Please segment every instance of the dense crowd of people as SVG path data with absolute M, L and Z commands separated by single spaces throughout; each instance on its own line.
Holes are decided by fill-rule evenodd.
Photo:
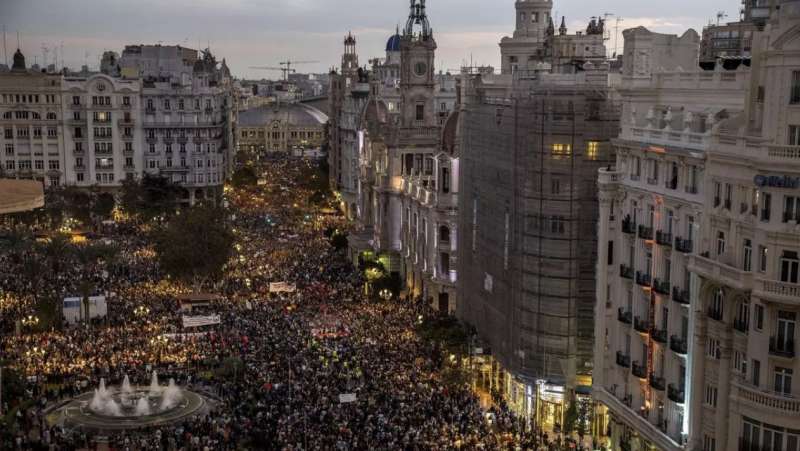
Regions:
M 101 378 L 118 385 L 127 374 L 134 384 L 146 385 L 152 369 L 210 398 L 212 411 L 171 425 L 103 434 L 113 450 L 355 450 L 536 449 L 542 445 L 541 435 L 529 430 L 503 405 L 484 411 L 468 386 L 449 383 L 442 378 L 442 368 L 449 364 L 438 345 L 420 339 L 413 329 L 420 316 L 434 315 L 423 302 L 408 299 L 375 300 L 365 295 L 363 275 L 330 242 L 325 231 L 348 228 L 342 217 L 307 201 L 312 192 L 303 178 L 309 173 L 309 162 L 289 159 L 272 162 L 261 175 L 265 185 L 227 192 L 237 251 L 220 282 L 206 289 L 222 295 L 209 309 L 222 316 L 220 325 L 201 328 L 202 335 L 183 335 L 178 297 L 188 290 L 168 281 L 157 266 L 151 243 L 134 227 L 120 226 L 102 236 L 121 250 L 115 261 L 92 266 L 49 267 L 36 282 L 18 276 L 29 254 L 0 255 L 0 305 L 2 336 L 0 351 L 11 367 L 26 377 L 26 399 L 3 400 L 3 412 L 26 400 L 1 435 L 2 449 L 89 449 L 96 446 L 97 434 L 57 422 L 49 413 L 57 403 L 93 389 Z M 37 297 L 74 295 L 85 278 L 90 278 L 97 292 L 109 294 L 108 317 L 93 324 L 13 333 L 19 319 L 35 313 Z M 270 294 L 270 282 L 292 283 L 296 290 Z M 321 317 L 334 324 L 339 333 L 317 334 Z

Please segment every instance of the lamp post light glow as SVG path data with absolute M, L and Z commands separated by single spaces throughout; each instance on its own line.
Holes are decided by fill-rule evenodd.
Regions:
M 21 320 L 23 326 L 29 327 L 33 327 L 39 324 L 39 318 L 35 316 L 31 315 L 29 315 Z

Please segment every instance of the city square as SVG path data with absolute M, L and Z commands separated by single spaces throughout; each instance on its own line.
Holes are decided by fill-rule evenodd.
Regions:
M 800 451 L 800 358 L 797 354 L 800 270 L 800 0 L 674 0 L 668 4 L 630 0 L 257 0 L 141 2 L 118 0 L 2 0 L 0 6 L 3 43 L 0 65 L 0 451 L 422 450 L 583 451 Z

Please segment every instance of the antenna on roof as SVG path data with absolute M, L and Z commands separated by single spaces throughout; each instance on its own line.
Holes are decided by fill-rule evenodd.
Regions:
M 726 13 L 723 11 L 719 11 L 716 16 L 717 18 L 717 20 L 716 25 L 719 26 L 722 19 L 728 17 Z
M 4 59 L 5 65 L 8 66 L 7 50 L 6 33 L 6 28 L 4 23 L 3 28 L 3 39 Z

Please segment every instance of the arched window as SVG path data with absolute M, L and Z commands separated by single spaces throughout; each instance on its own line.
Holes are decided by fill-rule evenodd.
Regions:
M 725 237 L 725 233 L 721 231 L 719 231 L 717 235 L 717 255 L 721 255 L 725 254 L 726 244 Z

